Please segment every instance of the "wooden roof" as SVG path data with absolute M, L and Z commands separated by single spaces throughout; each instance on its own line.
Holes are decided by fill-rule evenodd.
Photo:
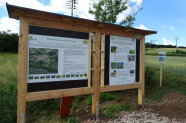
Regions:
M 139 29 L 128 27 L 117 25 L 116 24 L 104 23 L 96 21 L 90 20 L 74 17 L 53 13 L 42 11 L 27 8 L 11 5 L 7 3 L 6 5 L 8 12 L 10 18 L 18 19 L 19 21 L 20 17 L 29 17 L 34 18 L 47 20 L 57 22 L 55 21 L 64 23 L 67 22 L 72 22 L 78 24 L 91 27 L 90 26 L 98 28 L 114 29 L 118 28 L 117 29 L 127 32 L 126 31 L 130 33 L 132 32 L 132 33 L 137 35 L 141 35 L 145 36 L 146 35 L 154 34 L 158 33 L 156 31 L 146 30 Z

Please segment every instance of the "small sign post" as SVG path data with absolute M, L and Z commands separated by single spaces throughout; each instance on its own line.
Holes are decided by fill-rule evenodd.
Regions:
M 158 55 L 158 61 L 160 64 L 160 88 L 162 85 L 162 75 L 163 67 L 163 63 L 166 63 L 166 52 L 162 52 L 160 51 Z

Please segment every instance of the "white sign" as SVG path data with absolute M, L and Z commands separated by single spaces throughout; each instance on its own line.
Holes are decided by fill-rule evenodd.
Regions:
M 135 83 L 136 64 L 136 40 L 131 38 L 120 37 L 116 36 L 110 36 L 110 62 L 109 79 L 109 85 L 117 85 L 126 84 Z
M 159 63 L 165 63 L 166 61 L 166 52 L 162 52 L 160 51 L 158 55 L 158 59 Z
M 43 82 L 59 81 L 76 80 L 82 80 L 87 79 L 88 69 L 88 40 L 80 39 L 68 38 L 64 37 L 48 36 L 32 34 L 29 34 L 29 40 L 28 44 L 29 48 L 28 55 L 28 83 Z

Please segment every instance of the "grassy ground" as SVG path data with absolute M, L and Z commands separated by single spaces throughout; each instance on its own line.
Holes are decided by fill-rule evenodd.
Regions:
M 186 95 L 186 57 L 182 56 L 167 56 L 167 63 L 164 64 L 163 69 L 163 86 L 161 89 L 159 86 L 159 64 L 157 60 L 157 56 L 146 55 L 145 59 L 146 65 L 146 103 L 151 103 L 155 102 L 160 101 L 162 96 L 166 93 L 171 92 L 175 92 Z M 17 54 L 4 53 L 0 53 L 0 123 L 15 122 L 16 120 L 16 97 L 17 67 Z M 31 123 L 38 122 L 59 122 L 57 123 L 66 122 L 80 122 L 81 120 L 79 117 L 78 111 L 87 107 L 86 111 L 87 109 L 90 113 L 91 103 L 91 96 L 90 95 L 86 96 L 81 96 L 75 97 L 72 107 L 72 112 L 76 112 L 72 116 L 64 120 L 58 119 L 59 111 L 60 99 L 55 99 L 38 101 L 27 103 L 27 122 Z M 111 118 L 115 117 L 115 113 L 120 110 L 131 110 L 134 108 L 137 101 L 137 94 L 136 90 L 132 91 L 128 93 L 125 91 L 109 93 L 105 93 L 101 94 L 100 98 L 101 102 L 100 109 L 100 113 L 103 118 Z
M 158 55 L 158 52 L 161 51 L 166 52 L 168 56 L 186 56 L 186 48 L 178 48 L 177 52 L 176 49 L 177 48 L 146 48 L 146 55 Z
M 160 63 L 159 65 L 157 56 L 146 55 L 145 59 L 146 67 L 146 83 L 147 89 L 146 94 L 148 99 L 156 100 L 154 101 L 160 100 L 163 95 L 164 94 L 170 92 L 175 92 L 186 95 L 186 57 L 174 56 L 167 56 L 167 59 L 165 64 L 163 64 L 163 87 L 161 88 L 158 87 L 159 83 L 160 67 Z M 147 75 L 150 73 L 152 75 Z M 148 70 L 149 68 L 149 72 Z
M 16 120 L 16 95 L 17 89 L 16 91 L 17 73 L 17 54 L 1 53 L 0 54 L 0 122 L 2 123 L 11 122 L 15 122 Z

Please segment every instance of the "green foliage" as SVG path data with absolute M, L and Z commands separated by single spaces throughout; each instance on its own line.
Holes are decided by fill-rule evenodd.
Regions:
M 59 111 L 60 107 L 60 99 L 49 99 L 47 100 L 42 100 L 38 101 L 28 102 L 26 108 L 27 106 L 27 122 L 34 122 L 39 119 L 42 118 L 47 119 L 48 117 L 48 120 L 52 118 L 50 117 L 49 116 L 53 114 L 57 111 Z
M 101 110 L 105 110 L 106 111 L 104 115 L 106 118 L 112 118 L 116 117 L 115 113 L 119 111 L 128 110 L 132 109 L 132 106 L 128 105 L 120 104 L 114 104 L 116 105 L 111 105 L 104 108 Z
M 112 93 L 100 93 L 100 101 L 106 102 L 104 101 L 114 100 L 118 101 L 120 99 L 119 95 Z
M 155 76 L 155 72 L 151 66 L 146 66 L 145 69 L 145 87 L 148 88 L 152 87 L 156 85 L 157 85 L 157 83 L 155 79 L 156 79 Z
M 93 3 L 93 9 L 90 9 L 89 12 L 90 14 L 94 15 L 96 20 L 101 22 L 108 23 L 116 23 L 117 19 L 117 16 L 124 11 L 127 10 L 128 6 L 128 2 L 127 1 L 119 0 L 101 0 L 97 3 Z M 122 25 L 130 27 L 132 26 L 135 20 L 135 19 L 134 15 L 129 15 L 129 16 L 123 19 L 120 23 L 120 25 Z M 135 14 L 137 14 L 136 12 Z
M 70 117 L 68 118 L 66 123 L 80 123 L 81 122 L 79 118 L 80 117 Z
M 90 95 L 89 94 L 86 100 L 86 104 L 91 105 L 92 103 L 92 96 Z
M 0 122 L 3 123 L 9 123 L 13 122 L 12 123 L 16 121 L 16 115 L 17 107 L 16 100 L 17 94 L 16 83 L 14 82 L 10 82 L 6 83 L 0 83 Z
M 17 53 L 18 51 L 18 34 L 16 33 L 12 33 L 8 30 L 7 32 L 3 31 L 0 31 L 0 52 L 12 52 Z
M 15 122 L 16 120 L 16 107 L 17 107 L 16 103 L 17 87 L 16 88 L 17 80 L 17 54 L 4 53 L 0 53 L 0 123 Z
M 150 84 L 155 84 L 155 86 L 148 86 L 150 87 L 146 89 L 146 99 L 152 101 L 160 101 L 165 93 L 168 93 L 173 92 L 186 95 L 186 73 L 186 59 L 185 57 L 171 56 L 167 56 L 167 61 L 164 65 L 163 63 L 163 85 L 160 89 L 159 85 L 160 79 L 159 81 L 160 71 L 160 65 L 158 62 L 157 56 L 154 56 L 146 55 L 145 60 L 146 66 L 151 68 L 150 69 L 150 73 L 147 71 L 146 71 L 145 75 L 149 74 L 148 76 L 151 76 L 151 73 L 156 73 L 152 76 L 153 78 L 153 82 L 155 82 Z M 148 78 L 147 80 L 144 80 L 147 82 Z M 151 77 L 150 79 L 152 79 Z

